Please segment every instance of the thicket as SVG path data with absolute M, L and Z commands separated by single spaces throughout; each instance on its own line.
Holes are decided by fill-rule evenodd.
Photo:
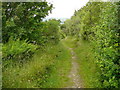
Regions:
M 119 2 L 113 3 L 115 2 L 88 2 L 84 7 L 77 11 L 76 10 L 74 14 L 71 18 L 71 19 L 66 20 L 64 24 L 61 26 L 62 32 L 69 36 L 77 36 L 78 40 L 81 39 L 82 39 L 89 42 L 89 43 L 93 43 L 93 48 L 95 61 L 100 69 L 102 73 L 100 73 L 101 75 L 100 79 L 101 85 L 101 87 L 108 88 L 118 88 L 120 85 L 120 66 L 119 68 L 120 62 L 120 56 L 119 51 L 120 49 L 119 44 L 120 40 L 119 35 L 120 35 L 119 28 L 120 20 L 119 22 L 120 12 Z

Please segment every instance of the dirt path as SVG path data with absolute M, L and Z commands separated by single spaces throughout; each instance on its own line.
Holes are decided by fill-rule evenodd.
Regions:
M 76 62 L 77 58 L 75 52 L 74 53 L 73 48 L 69 48 L 71 52 L 72 58 L 72 66 L 69 76 L 70 79 L 73 84 L 72 85 L 67 87 L 68 88 L 83 88 L 82 85 L 79 74 L 78 73 L 78 69 L 79 67 L 77 61 Z

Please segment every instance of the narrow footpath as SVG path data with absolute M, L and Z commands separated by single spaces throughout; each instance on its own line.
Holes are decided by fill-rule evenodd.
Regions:
M 76 55 L 73 49 L 74 48 L 69 48 L 70 52 L 71 50 L 72 60 L 71 61 L 72 65 L 70 73 L 68 77 L 69 77 L 72 83 L 72 85 L 67 87 L 68 88 L 83 88 L 82 83 L 82 81 L 80 79 L 80 75 L 78 73 L 79 66 L 78 65 L 77 60 L 76 62 L 77 58 Z

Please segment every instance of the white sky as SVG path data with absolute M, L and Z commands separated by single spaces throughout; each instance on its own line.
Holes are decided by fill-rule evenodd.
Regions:
M 70 18 L 74 13 L 74 11 L 79 9 L 85 5 L 86 5 L 86 3 L 90 0 L 45 0 L 52 3 L 55 8 L 55 9 L 52 10 L 52 14 L 51 14 L 45 18 L 56 18 L 60 19 L 61 18 Z

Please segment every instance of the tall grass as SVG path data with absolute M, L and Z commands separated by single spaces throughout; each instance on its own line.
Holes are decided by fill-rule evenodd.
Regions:
M 28 62 L 23 64 L 24 65 L 20 65 L 20 63 L 16 63 L 14 62 L 6 68 L 4 68 L 3 75 L 3 88 L 41 88 L 46 87 L 44 88 L 57 87 L 63 87 L 69 83 L 66 81 L 70 80 L 67 78 L 67 75 L 70 69 L 70 54 L 62 44 L 57 44 L 59 45 L 49 45 L 47 46 L 43 49 L 41 49 L 34 54 L 33 58 L 31 58 Z

